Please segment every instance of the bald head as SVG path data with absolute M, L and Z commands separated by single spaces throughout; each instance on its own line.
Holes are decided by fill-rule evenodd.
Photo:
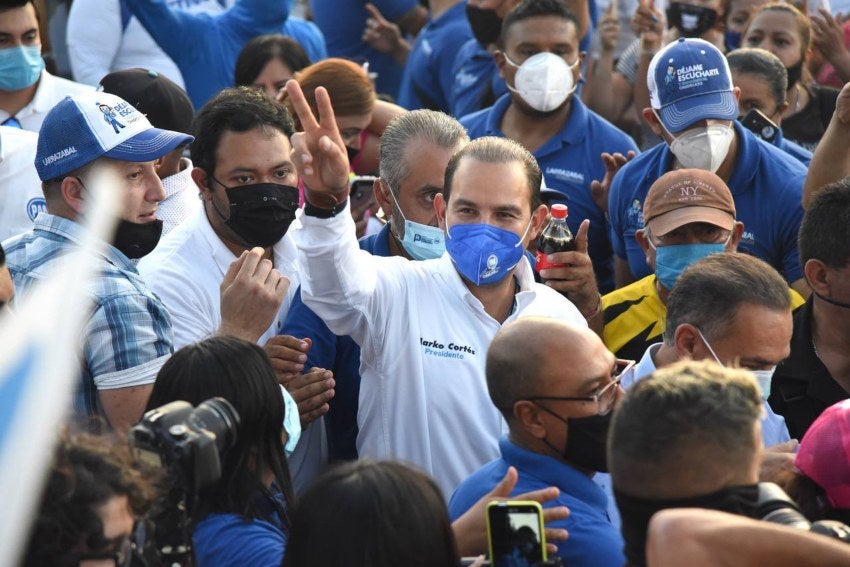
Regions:
M 556 384 L 566 386 L 565 382 L 573 383 L 578 390 L 585 382 L 609 375 L 614 362 L 614 356 L 607 350 L 599 337 L 589 329 L 569 325 L 559 320 L 539 317 L 525 317 L 506 325 L 497 333 L 488 350 L 486 364 L 486 377 L 491 400 L 510 423 L 513 416 L 514 402 L 536 396 L 547 396 Z

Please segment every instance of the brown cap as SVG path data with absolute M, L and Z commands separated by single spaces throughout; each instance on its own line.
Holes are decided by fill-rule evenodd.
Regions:
M 644 201 L 643 210 L 644 224 L 649 227 L 652 234 L 662 236 L 686 224 L 699 222 L 711 224 L 731 231 L 734 225 L 736 212 L 732 195 L 723 180 L 713 173 L 705 170 L 693 169 L 681 169 L 669 172 L 658 179 L 651 187 Z

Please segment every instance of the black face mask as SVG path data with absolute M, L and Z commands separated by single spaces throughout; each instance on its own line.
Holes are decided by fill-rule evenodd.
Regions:
M 146 223 L 134 223 L 121 219 L 117 227 L 112 245 L 130 259 L 138 259 L 143 257 L 152 252 L 158 243 L 161 237 L 163 228 L 163 223 L 160 219 Z
M 360 150 L 354 149 L 347 146 L 346 145 L 346 150 L 349 162 L 350 165 L 360 152 Z
M 817 292 L 813 292 L 817 298 L 829 304 L 842 308 L 846 309 L 850 309 L 850 304 L 839 301 L 825 297 Z
M 656 500 L 633 497 L 614 489 L 615 500 L 621 516 L 621 530 L 625 543 L 625 554 L 630 565 L 639 566 L 646 565 L 645 548 L 649 521 L 657 511 L 672 508 L 701 508 L 722 511 L 752 518 L 757 516 L 759 489 L 757 484 L 724 488 L 711 494 L 682 499 Z
M 496 14 L 495 10 L 479 8 L 466 4 L 466 14 L 473 34 L 475 38 L 481 45 L 485 47 L 496 42 L 500 37 L 502 25 L 502 19 Z
M 678 30 L 682 37 L 695 38 L 700 36 L 714 27 L 718 17 L 718 13 L 713 9 L 694 5 L 677 2 L 673 2 L 666 10 L 668 24 L 672 27 Z
M 597 415 L 581 418 L 564 418 L 544 406 L 537 404 L 541 408 L 568 425 L 566 446 L 562 452 L 562 456 L 565 461 L 593 471 L 602 472 L 608 472 L 607 459 L 607 438 L 613 411 L 603 415 Z M 544 440 L 553 450 L 557 449 Z
M 225 188 L 230 206 L 230 216 L 226 219 L 212 201 L 213 206 L 226 225 L 250 247 L 269 247 L 276 243 L 284 236 L 295 217 L 295 212 L 298 207 L 298 188 L 286 185 L 271 183 L 263 183 L 234 187 L 228 187 L 216 180 L 214 180 Z
M 803 63 L 802 59 L 798 63 L 789 68 L 786 68 L 787 74 L 788 84 L 789 89 L 794 85 L 800 81 L 802 73 Z

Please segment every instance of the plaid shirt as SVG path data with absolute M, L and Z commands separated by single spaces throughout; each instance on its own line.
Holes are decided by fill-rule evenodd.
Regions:
M 101 276 L 89 284 L 94 303 L 93 312 L 83 331 L 84 346 L 81 377 L 75 400 L 75 410 L 84 415 L 102 415 L 97 390 L 131 387 L 153 383 L 160 368 L 172 352 L 172 332 L 170 315 L 158 297 L 148 290 L 132 262 L 113 246 L 104 252 Z M 24 297 L 34 286 L 35 282 L 50 277 L 60 258 L 80 243 L 83 227 L 74 221 L 42 212 L 35 220 L 33 230 L 6 240 L 3 244 L 6 254 L 6 261 L 16 287 L 17 297 Z

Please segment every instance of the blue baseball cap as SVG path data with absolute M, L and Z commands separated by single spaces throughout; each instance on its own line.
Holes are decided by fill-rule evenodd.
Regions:
M 647 79 L 650 95 L 651 107 L 656 110 L 665 128 L 671 133 L 677 133 L 700 121 L 709 119 L 734 120 L 738 114 L 738 104 L 733 92 L 731 73 L 726 58 L 715 46 L 704 40 L 696 38 L 680 38 L 657 53 L 650 62 Z
M 174 131 L 154 128 L 147 117 L 121 98 L 105 92 L 90 92 L 67 97 L 50 110 L 39 131 L 35 163 L 38 175 L 43 182 L 59 178 L 102 157 L 107 157 L 122 161 L 141 162 L 152 161 L 194 140 L 192 136 Z

